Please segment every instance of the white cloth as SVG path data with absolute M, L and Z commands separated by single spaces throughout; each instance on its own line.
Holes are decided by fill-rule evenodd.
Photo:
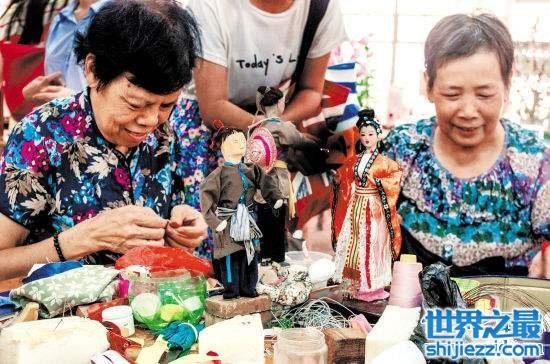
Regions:
M 358 168 L 358 172 L 360 176 L 362 176 L 369 160 L 372 154 L 373 153 L 364 153 L 361 158 Z
M 203 48 L 203 59 L 228 68 L 228 100 L 237 105 L 248 105 L 255 104 L 256 91 L 259 86 L 277 86 L 291 77 L 295 69 L 309 8 L 310 0 L 295 0 L 291 6 L 282 13 L 272 14 L 261 10 L 252 5 L 249 0 L 190 0 L 188 7 L 195 16 L 201 30 L 201 37 Z M 320 23 L 308 54 L 308 58 L 315 58 L 325 55 L 347 39 L 342 16 L 338 0 L 330 0 L 325 15 Z M 186 98 L 195 98 L 193 84 L 183 93 Z

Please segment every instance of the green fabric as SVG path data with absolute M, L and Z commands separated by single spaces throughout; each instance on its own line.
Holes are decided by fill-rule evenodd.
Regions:
M 81 268 L 74 269 L 51 277 L 31 282 L 11 291 L 10 298 L 13 302 L 20 306 L 24 306 L 29 302 L 36 302 L 40 304 L 40 310 L 39 315 L 43 318 L 49 318 L 54 317 L 78 305 L 89 304 L 98 301 L 111 300 L 116 291 L 118 271 L 112 268 L 107 268 L 100 265 L 86 265 Z

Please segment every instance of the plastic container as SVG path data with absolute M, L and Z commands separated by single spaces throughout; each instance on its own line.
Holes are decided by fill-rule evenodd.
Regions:
M 172 276 L 154 278 L 123 274 L 122 279 L 128 280 L 128 297 L 135 319 L 149 328 L 155 330 L 165 327 L 172 321 L 182 321 L 194 324 L 198 323 L 204 311 L 206 292 L 206 282 L 202 274 L 193 275 L 186 271 L 179 271 Z M 166 275 L 170 273 L 162 272 Z
M 120 330 L 122 336 L 127 337 L 133 335 L 135 332 L 134 321 L 132 313 L 132 310 L 130 306 L 123 305 L 119 306 L 110 307 L 102 311 L 102 322 L 108 321 L 116 325 Z
M 276 343 L 274 345 L 274 364 L 327 364 L 327 347 L 325 343 L 325 335 L 320 331 L 313 328 L 295 328 L 283 330 L 278 334 Z

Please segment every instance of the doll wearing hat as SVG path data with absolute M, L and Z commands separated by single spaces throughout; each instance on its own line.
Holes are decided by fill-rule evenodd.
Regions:
M 213 232 L 214 247 L 213 252 L 213 261 L 216 277 L 224 286 L 224 298 L 251 297 L 257 296 L 256 285 L 258 278 L 258 259 L 257 255 L 259 240 L 263 235 L 250 212 L 256 190 L 261 190 L 262 195 L 276 210 L 283 205 L 282 195 L 274 179 L 266 175 L 262 169 L 256 166 L 246 164 L 242 161 L 246 148 L 246 137 L 241 129 L 221 127 L 215 134 L 214 139 L 215 146 L 220 147 L 225 162 L 208 175 L 200 187 L 200 198 L 201 210 L 207 223 Z
M 256 102 L 258 111 L 266 117 L 250 127 L 252 132 L 248 140 L 247 159 L 259 166 L 276 180 L 285 202 L 286 208 L 280 209 L 275 215 L 269 206 L 259 205 L 258 210 L 258 224 L 265 233 L 262 242 L 262 248 L 261 253 L 262 257 L 278 262 L 283 262 L 284 258 L 286 242 L 286 232 L 287 208 L 290 218 L 295 217 L 295 204 L 296 200 L 291 181 L 287 164 L 289 155 L 292 149 L 318 148 L 317 143 L 306 137 L 298 131 L 293 123 L 282 121 L 280 117 L 284 110 L 284 102 L 283 93 L 277 88 L 262 86 L 257 91 Z
M 359 130 L 360 139 L 357 145 L 358 154 L 351 157 L 339 168 L 334 178 L 335 188 L 333 225 L 337 239 L 335 259 L 336 271 L 333 278 L 338 282 L 343 282 L 343 288 L 350 295 L 358 299 L 369 301 L 386 298 L 389 294 L 383 290 L 391 281 L 391 272 L 392 260 L 398 257 L 401 245 L 400 227 L 396 211 L 396 204 L 399 193 L 402 172 L 396 162 L 378 153 L 377 147 L 381 131 L 372 109 L 360 110 L 356 126 Z

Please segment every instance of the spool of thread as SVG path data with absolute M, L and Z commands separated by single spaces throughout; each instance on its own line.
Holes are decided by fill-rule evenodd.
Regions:
M 416 263 L 417 261 L 416 255 L 410 254 L 402 254 L 400 257 L 400 261 L 404 263 Z
M 403 254 L 400 261 L 395 262 L 393 268 L 392 283 L 390 293 L 389 304 L 406 308 L 420 307 L 423 298 L 419 281 L 418 275 L 422 268 L 422 264 L 416 262 L 416 256 L 413 255 Z

